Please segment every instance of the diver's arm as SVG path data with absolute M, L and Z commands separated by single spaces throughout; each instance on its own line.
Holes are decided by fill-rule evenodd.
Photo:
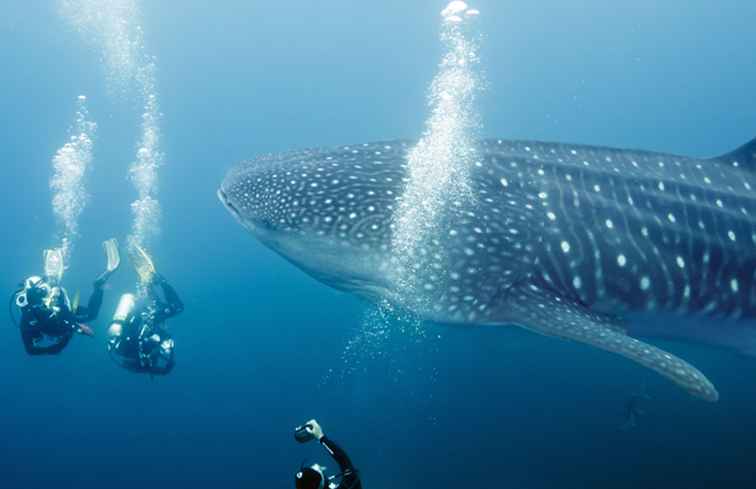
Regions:
M 356 474 L 356 470 L 345 451 L 334 442 L 324 435 L 320 440 L 321 445 L 326 449 L 339 466 L 342 474 L 345 479 L 350 476 Z
M 73 333 L 59 337 L 58 341 L 48 347 L 44 347 L 44 353 L 49 354 L 56 354 L 62 351 L 68 344 L 73 337 Z
M 49 350 L 53 347 L 52 346 L 44 347 L 35 346 L 33 340 L 27 340 L 25 337 L 24 342 L 25 349 L 28 355 L 33 356 L 43 355 L 48 354 L 53 354 L 59 352 L 60 350 L 54 352 Z
M 26 352 L 30 355 L 43 355 L 47 354 L 51 355 L 59 353 L 65 348 L 72 338 L 73 334 L 67 334 L 58 338 L 58 341 L 51 345 L 47 346 L 37 346 L 34 341 L 38 336 L 38 329 L 30 326 L 25 328 L 22 323 L 22 339 Z
M 136 373 L 141 373 L 146 370 L 140 365 L 139 361 L 132 358 L 121 357 L 115 361 L 118 365 L 126 370 Z
M 137 361 L 133 361 L 127 365 L 121 365 L 125 368 L 135 373 L 144 373 L 149 374 L 152 376 L 166 376 L 171 373 L 175 366 L 175 362 L 169 363 L 162 367 L 158 366 L 147 366 L 143 365 Z
M 140 373 L 142 370 L 140 363 L 136 355 L 138 355 L 136 348 L 134 345 L 135 338 L 130 338 L 130 334 L 124 330 L 117 335 L 110 338 L 107 345 L 108 352 L 112 360 L 119 366 L 129 371 Z M 124 328 L 129 326 L 127 324 Z
M 49 347 L 40 347 L 35 345 L 35 339 L 42 338 L 42 331 L 38 324 L 39 324 L 37 316 L 34 312 L 25 312 L 22 315 L 20 327 L 21 336 L 26 352 L 30 355 L 39 355 L 46 354 Z
M 86 324 L 83 322 L 88 320 L 87 310 L 86 308 L 77 308 L 76 313 L 66 308 L 55 321 L 56 326 L 53 328 L 46 328 L 55 336 L 63 336 L 75 333 L 83 334 L 87 336 L 94 336 L 94 331 Z M 82 309 L 85 312 L 78 312 Z
M 162 313 L 164 319 L 170 318 L 179 314 L 184 311 L 184 305 L 174 288 L 160 275 L 155 276 L 156 283 L 161 286 L 166 303 L 164 309 L 165 309 Z
M 26 352 L 30 355 L 39 355 L 44 353 L 41 347 L 35 346 L 34 340 L 40 333 L 38 328 L 34 327 L 29 324 L 28 318 L 24 317 L 23 316 L 20 329 L 22 339 Z
M 158 367 L 152 366 L 143 370 L 148 372 L 152 375 L 156 375 L 160 376 L 167 375 L 171 373 L 175 366 L 175 361 L 172 360 L 162 367 Z
M 362 489 L 361 483 L 359 479 L 358 473 L 345 451 L 334 442 L 325 436 L 323 429 L 315 419 L 312 419 L 303 425 L 304 429 L 311 435 L 312 439 L 316 439 L 329 453 L 338 464 L 341 472 L 341 481 L 337 486 L 341 489 Z

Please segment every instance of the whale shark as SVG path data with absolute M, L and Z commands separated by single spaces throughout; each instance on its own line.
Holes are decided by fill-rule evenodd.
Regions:
M 756 140 L 720 157 L 702 159 L 645 151 L 555 143 L 490 139 L 477 141 L 474 161 L 470 166 L 467 195 L 447 195 L 432 231 L 422 239 L 412 257 L 413 291 L 399 285 L 397 275 L 406 274 L 406 257 L 399 257 L 391 244 L 396 228 L 394 216 L 408 182 L 407 155 L 415 143 L 408 141 L 389 141 L 261 156 L 231 168 L 217 194 L 230 213 L 261 242 L 321 282 L 377 302 L 388 300 L 431 322 L 465 325 L 518 326 L 539 334 L 575 341 L 620 355 L 656 371 L 698 398 L 714 402 L 720 397 L 712 382 L 692 364 L 646 341 L 647 337 L 665 337 L 731 348 L 750 355 L 756 348 Z

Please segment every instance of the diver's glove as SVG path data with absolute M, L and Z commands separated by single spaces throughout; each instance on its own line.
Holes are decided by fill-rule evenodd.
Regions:
M 318 422 L 314 418 L 305 424 L 305 430 L 315 438 L 319 441 L 325 436 L 323 431 L 321 427 Z
M 78 333 L 86 336 L 93 337 L 95 336 L 94 330 L 86 324 L 81 324 L 81 322 L 78 326 L 77 331 Z

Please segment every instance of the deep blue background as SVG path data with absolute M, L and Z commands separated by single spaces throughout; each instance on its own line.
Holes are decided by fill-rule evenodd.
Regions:
M 96 339 L 77 338 L 59 358 L 28 358 L 12 325 L 0 329 L 0 487 L 8 489 L 134 487 L 288 488 L 302 459 L 328 461 L 323 452 L 294 443 L 290 428 L 313 415 L 347 448 L 362 471 L 366 489 L 436 487 L 586 488 L 699 487 L 753 488 L 756 477 L 756 361 L 702 346 L 663 344 L 701 368 L 718 386 L 723 399 L 715 406 L 697 401 L 629 362 L 588 348 L 507 329 L 451 329 L 428 325 L 424 336 L 394 330 L 384 344 L 363 346 L 344 360 L 345 345 L 360 332 L 365 306 L 310 279 L 249 237 L 216 201 L 215 191 L 226 170 L 239 160 L 270 151 L 420 135 L 426 111 L 425 94 L 439 58 L 438 13 L 445 4 L 435 1 L 278 0 L 274 2 L 181 0 L 143 3 L 147 50 L 157 56 L 166 163 L 160 174 L 164 231 L 155 250 L 157 264 L 183 294 L 188 310 L 172 323 L 180 361 L 172 377 L 153 381 L 121 371 L 109 362 L 104 347 L 104 327 L 118 295 L 132 286 L 134 274 L 125 266 L 108 292 Z M 706 157 L 727 151 L 756 136 L 756 3 L 737 0 L 531 1 L 479 0 L 488 88 L 481 106 L 486 136 L 554 140 L 651 149 Z M 132 98 L 109 95 L 99 54 L 57 15 L 55 2 L 2 1 L 0 8 L 0 109 L 3 241 L 0 247 L 1 287 L 9 294 L 19 279 L 39 269 L 41 248 L 53 244 L 49 184 L 50 158 L 65 139 L 79 93 L 88 94 L 92 116 L 98 123 L 95 167 L 88 180 L 93 200 L 82 218 L 82 237 L 66 282 L 88 294 L 91 280 L 104 264 L 99 242 L 128 232 L 133 191 L 125 172 L 135 153 L 139 108 Z M 637 431 L 620 433 L 624 401 L 645 379 L 653 398 Z

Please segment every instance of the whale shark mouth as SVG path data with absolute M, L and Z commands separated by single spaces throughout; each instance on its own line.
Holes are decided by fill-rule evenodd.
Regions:
M 242 216 L 239 210 L 230 200 L 222 188 L 217 191 L 217 196 L 222 204 L 241 225 L 251 231 L 255 231 L 255 225 L 245 220 Z
M 225 192 L 224 192 L 222 188 L 217 190 L 217 195 L 220 201 L 235 217 L 239 218 L 239 213 L 235 206 L 230 202 Z

